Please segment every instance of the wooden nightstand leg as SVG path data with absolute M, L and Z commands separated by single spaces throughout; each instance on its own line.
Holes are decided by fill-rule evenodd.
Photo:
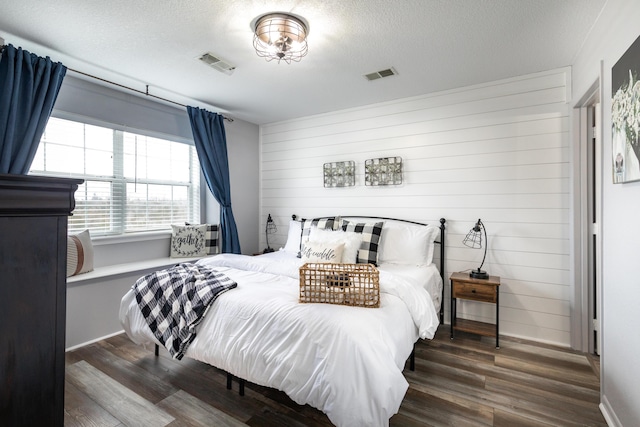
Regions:
M 450 339 L 453 340 L 454 338 L 454 329 L 456 317 L 456 300 L 451 295 L 451 305 L 450 318 L 451 316 L 450 324 L 451 322 Z
M 496 287 L 496 349 L 500 349 L 499 342 L 499 287 Z

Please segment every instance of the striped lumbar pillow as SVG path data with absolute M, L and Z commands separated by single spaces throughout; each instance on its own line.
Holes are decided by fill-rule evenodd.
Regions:
M 68 236 L 67 247 L 67 261 L 66 276 L 68 277 L 82 273 L 85 273 L 93 270 L 94 258 L 93 249 L 89 232 L 89 230 L 85 230 L 79 234 Z

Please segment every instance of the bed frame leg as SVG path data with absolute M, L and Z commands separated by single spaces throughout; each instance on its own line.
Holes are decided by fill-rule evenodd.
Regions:
M 415 371 L 415 343 L 414 346 L 410 356 L 410 369 L 411 371 Z
M 159 345 L 157 344 L 155 344 L 154 355 L 157 356 L 159 355 Z
M 239 395 L 244 397 L 245 393 L 245 380 L 240 378 L 236 377 L 238 381 L 239 387 Z M 233 375 L 228 372 L 226 373 L 227 385 L 227 389 L 230 390 L 232 389 L 232 383 Z

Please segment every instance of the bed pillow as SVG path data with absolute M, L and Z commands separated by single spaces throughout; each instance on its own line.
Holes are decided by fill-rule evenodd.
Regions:
M 296 254 L 300 251 L 301 241 L 302 224 L 300 221 L 292 220 L 289 223 L 289 227 L 287 240 L 285 245 L 283 249 L 284 251 Z
M 357 263 L 370 263 L 377 267 L 378 261 L 378 251 L 381 233 L 382 233 L 383 222 L 371 223 L 354 223 L 346 220 L 342 220 L 342 227 L 343 231 L 361 233 L 362 235 L 362 242 L 358 254 Z
M 422 266 L 431 264 L 433 260 L 435 241 L 440 230 L 438 226 L 416 226 L 390 222 L 386 222 L 383 230 L 379 252 L 379 262 L 393 264 Z
M 205 245 L 207 225 L 194 225 L 184 226 L 172 225 L 171 247 L 170 254 L 171 257 L 191 257 L 204 256 L 207 254 Z
M 302 219 L 301 226 L 301 236 L 300 247 L 307 240 L 312 226 L 322 229 L 327 229 L 331 230 L 335 229 L 336 224 L 335 217 L 330 217 L 328 218 Z M 300 252 L 298 252 L 298 258 L 302 257 L 301 256 Z
M 308 240 L 302 244 L 301 251 L 301 257 L 304 262 L 325 263 L 341 263 L 342 256 L 344 245 L 343 243 L 327 242 L 319 242 L 311 240 Z
M 206 255 L 212 255 L 220 253 L 219 228 L 219 224 L 195 224 L 185 223 L 186 226 L 193 225 L 206 225 L 205 240 L 205 247 Z
M 432 264 L 435 251 L 435 242 L 440 235 L 440 231 L 441 231 L 439 226 L 428 226 L 430 233 L 427 237 L 427 242 L 429 242 L 428 246 L 427 257 L 427 264 Z
M 341 263 L 352 264 L 356 263 L 357 258 L 361 243 L 362 243 L 362 233 L 348 232 L 341 230 L 332 230 L 320 229 L 316 227 L 311 227 L 309 240 L 315 241 L 340 243 L 344 244 Z
M 94 253 L 89 230 L 84 230 L 84 231 L 75 235 L 68 236 L 67 245 L 67 253 L 66 276 L 68 277 L 94 270 Z

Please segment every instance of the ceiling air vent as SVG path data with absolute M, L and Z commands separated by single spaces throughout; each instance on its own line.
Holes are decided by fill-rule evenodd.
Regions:
M 370 81 L 376 80 L 380 78 L 392 76 L 398 74 L 396 70 L 392 67 L 392 68 L 382 70 L 364 75 L 365 78 Z
M 207 65 L 217 70 L 226 74 L 231 75 L 236 67 L 214 55 L 208 52 L 201 55 L 198 59 Z

